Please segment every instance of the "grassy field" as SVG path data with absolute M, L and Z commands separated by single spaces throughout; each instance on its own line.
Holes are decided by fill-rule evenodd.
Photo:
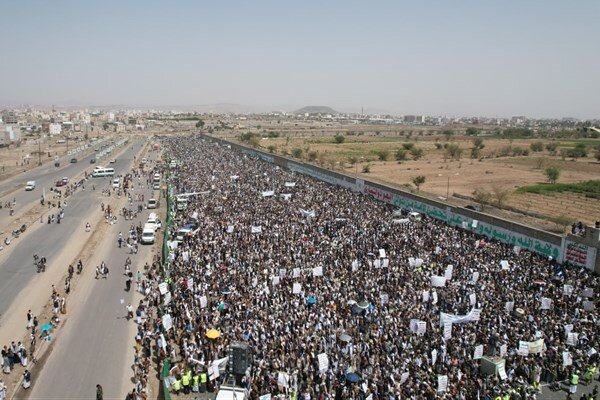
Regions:
M 549 184 L 540 184 L 521 187 L 515 191 L 518 193 L 532 193 L 544 195 L 555 193 L 561 193 L 568 192 L 580 194 L 589 198 L 600 199 L 600 180 L 593 180 L 584 182 L 567 184 L 563 183 Z

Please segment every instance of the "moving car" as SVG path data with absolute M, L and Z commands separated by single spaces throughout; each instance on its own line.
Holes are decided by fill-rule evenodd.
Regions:
M 95 164 L 96 163 L 96 159 L 95 158 L 91 158 L 93 159 L 90 159 L 90 164 Z
M 69 161 L 72 163 L 77 163 L 77 159 L 75 158 L 73 158 Z
M 153 189 L 155 190 L 159 190 L 160 188 L 160 183 L 154 183 L 153 185 Z
M 153 199 L 149 199 L 148 202 L 147 208 L 150 209 L 154 209 L 158 207 L 158 202 L 157 200 L 152 198 Z
M 116 163 L 116 159 L 112 159 L 112 161 L 111 159 L 109 163 L 112 164 Z
M 150 225 L 154 226 L 155 230 L 159 230 L 162 226 L 162 224 L 156 213 L 150 213 L 150 214 L 146 223 L 146 225 Z
M 35 181 L 29 181 L 26 183 L 25 190 L 27 191 L 31 191 L 35 189 L 36 183 Z
M 155 229 L 153 225 L 149 224 L 145 224 L 142 234 L 141 239 L 141 243 L 144 244 L 150 244 L 154 243 L 155 239 Z
M 176 240 L 178 241 L 182 241 L 185 236 L 190 233 L 194 231 L 197 227 L 198 226 L 194 223 L 188 223 L 183 226 L 177 231 L 176 236 Z
M 112 187 L 115 188 L 119 188 L 120 184 L 120 177 L 119 179 L 118 177 L 114 179 L 112 183 Z
M 65 182 L 64 182 L 61 180 L 60 180 L 56 182 L 55 185 L 56 187 L 60 187 L 65 186 Z

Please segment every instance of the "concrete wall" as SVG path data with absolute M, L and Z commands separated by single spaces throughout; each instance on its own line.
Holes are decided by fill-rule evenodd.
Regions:
M 452 226 L 457 226 L 500 241 L 553 258 L 561 262 L 565 260 L 567 248 L 572 255 L 576 250 L 564 236 L 559 235 L 486 214 L 455 206 L 385 185 L 353 177 L 277 155 L 267 153 L 219 138 L 202 134 L 203 138 L 228 146 L 290 170 L 307 175 L 334 185 L 339 185 L 354 191 L 360 192 L 390 204 L 427 215 L 443 221 Z M 595 246 L 590 243 L 580 244 L 587 246 L 580 251 L 585 252 L 585 266 L 600 272 L 600 263 L 596 256 L 600 242 L 596 242 Z M 573 261 L 575 256 L 573 254 L 568 260 Z

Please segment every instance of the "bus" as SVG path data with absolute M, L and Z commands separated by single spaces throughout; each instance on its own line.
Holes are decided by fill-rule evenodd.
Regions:
M 114 176 L 115 173 L 114 168 L 108 168 L 98 167 L 96 168 L 95 168 L 92 174 L 92 177 L 99 177 Z

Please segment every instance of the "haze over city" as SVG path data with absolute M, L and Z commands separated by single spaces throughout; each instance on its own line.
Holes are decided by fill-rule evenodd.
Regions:
M 581 1 L 574 5 L 565 1 L 443 2 L 350 1 L 256 2 L 133 1 L 129 2 L 21 1 L 4 3 L 0 21 L 0 34 L 5 40 L 4 59 L 0 66 L 0 105 L 114 105 L 136 107 L 168 107 L 231 103 L 249 111 L 294 110 L 306 105 L 326 105 L 340 111 L 400 114 L 508 116 L 597 118 L 600 87 L 597 17 L 600 7 L 598 1 Z

